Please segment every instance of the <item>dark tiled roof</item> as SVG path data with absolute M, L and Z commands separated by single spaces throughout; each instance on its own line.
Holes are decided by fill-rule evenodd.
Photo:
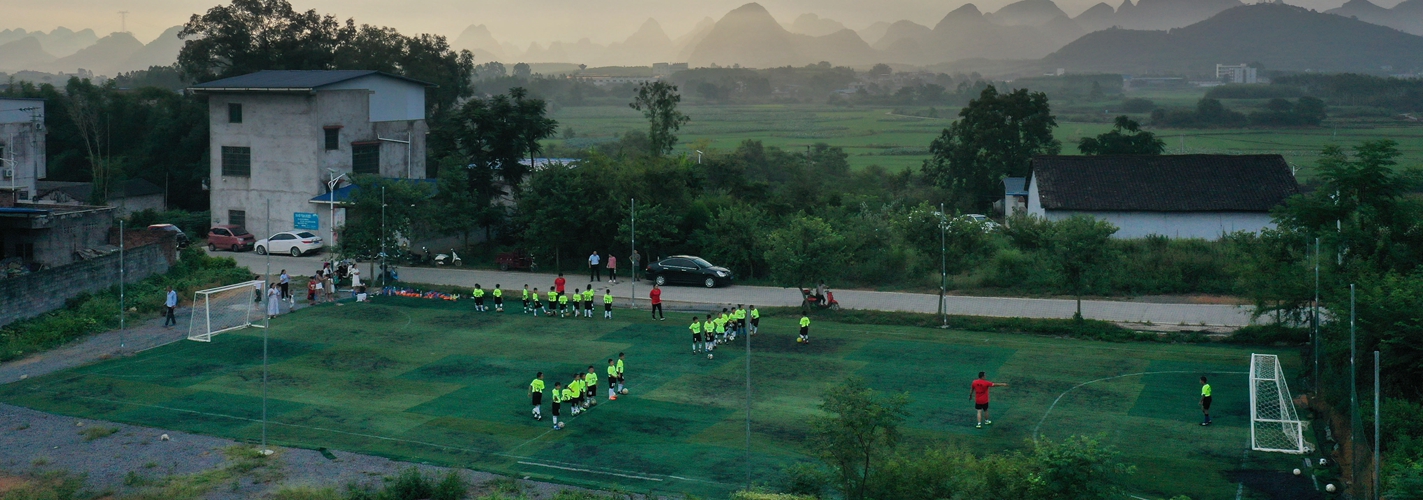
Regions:
M 196 90 L 236 89 L 260 89 L 271 90 L 275 89 L 308 90 L 371 75 L 380 75 L 426 86 L 434 86 L 433 84 L 405 77 L 372 70 L 264 70 L 253 73 L 197 84 L 189 88 Z
M 1126 156 L 1039 156 L 1032 159 L 1032 170 L 1043 208 L 1049 210 L 1178 212 L 1268 211 L 1299 190 L 1291 169 L 1280 155 L 1130 155 Z

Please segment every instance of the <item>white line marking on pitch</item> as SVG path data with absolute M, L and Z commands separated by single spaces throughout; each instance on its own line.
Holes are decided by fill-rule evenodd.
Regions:
M 516 463 L 527 465 L 552 468 L 570 471 L 585 472 L 608 475 L 633 479 L 656 481 L 660 482 L 664 480 L 658 478 L 654 478 L 632 475 L 586 469 L 580 468 L 559 466 L 526 461 L 521 460 Z
M 1141 372 L 1124 374 L 1113 376 L 1105 377 L 1081 383 L 1061 393 L 1053 402 L 1035 427 L 1032 436 L 1034 443 L 1038 443 L 1038 437 L 1040 428 L 1058 403 L 1064 397 L 1069 393 L 1084 386 L 1098 382 L 1132 376 L 1139 376 L 1157 374 L 1207 373 L 1228 374 L 1248 374 L 1248 372 L 1225 372 L 1193 371 L 1158 371 L 1154 372 Z

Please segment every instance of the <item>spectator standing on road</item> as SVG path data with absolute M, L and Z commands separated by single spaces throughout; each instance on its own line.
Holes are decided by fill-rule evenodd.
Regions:
M 596 251 L 593 251 L 588 260 L 590 271 L 590 283 L 602 280 L 601 279 L 601 274 L 600 265 L 601 261 L 600 257 Z
M 649 294 L 653 319 L 665 320 L 665 315 L 663 315 L 663 310 L 661 300 L 661 288 L 655 284 Z
M 329 268 L 328 268 L 324 274 L 322 288 L 325 294 L 325 300 L 328 302 L 334 302 L 337 298 L 337 291 L 335 285 L 335 280 L 333 274 Z
M 177 293 L 173 287 L 169 285 L 165 300 L 166 314 L 164 326 L 166 327 L 171 325 L 176 326 L 175 309 L 177 305 L 178 299 Z
M 609 253 L 607 260 L 607 266 L 609 277 L 609 282 L 612 284 L 617 284 L 617 260 L 615 256 Z
M 630 279 L 636 282 L 638 278 L 639 264 L 640 260 L 640 252 L 634 251 L 630 256 L 631 268 L 629 273 Z
M 274 317 L 280 313 L 280 305 L 282 301 L 278 287 L 270 287 L 269 285 L 267 296 L 267 313 L 269 317 Z
M 291 295 L 289 291 L 290 277 L 285 269 L 282 269 L 279 276 L 280 290 L 280 297 L 285 300 L 291 300 Z

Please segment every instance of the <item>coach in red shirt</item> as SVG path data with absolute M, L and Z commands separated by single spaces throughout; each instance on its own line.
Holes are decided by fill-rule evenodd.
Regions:
M 565 289 L 566 281 L 561 272 L 560 272 L 554 282 L 555 290 L 559 295 L 563 295 L 565 293 Z
M 649 294 L 652 310 L 651 308 L 653 319 L 665 320 L 665 316 L 662 315 L 661 294 L 661 288 L 657 285 L 655 283 Z
M 993 421 L 984 419 L 988 416 L 990 399 L 989 392 L 990 387 L 1008 387 L 1007 383 L 993 383 L 985 379 L 985 372 L 979 372 L 978 378 L 971 383 L 970 397 L 974 400 L 977 413 L 978 424 L 975 427 L 980 429 L 985 425 L 991 425 Z

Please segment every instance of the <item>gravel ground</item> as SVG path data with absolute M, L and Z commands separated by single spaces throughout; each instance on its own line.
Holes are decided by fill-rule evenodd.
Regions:
M 160 429 L 56 415 L 0 403 L 0 474 L 27 475 L 51 471 L 66 471 L 84 476 L 88 487 L 95 491 L 129 492 L 136 489 L 123 483 L 130 472 L 151 480 L 193 474 L 225 466 L 224 449 L 240 443 L 231 440 Z M 330 450 L 336 459 L 328 459 L 316 450 L 274 447 L 275 453 L 263 471 L 255 471 L 230 485 L 211 490 L 205 498 L 218 500 L 268 497 L 283 486 L 345 487 L 348 483 L 376 484 L 383 478 L 413 466 L 431 475 L 442 475 L 454 469 L 474 485 L 503 477 L 488 473 L 401 462 L 373 456 Z M 70 345 L 0 365 L 0 385 L 139 351 L 186 338 L 186 327 L 164 328 L 160 318 L 123 330 L 97 334 Z M 549 483 L 521 481 L 531 498 L 545 498 L 570 487 Z M 112 435 L 89 440 L 80 432 L 97 427 L 116 429 Z M 186 324 L 184 311 L 179 311 L 180 325 Z M 171 439 L 165 442 L 159 438 L 166 433 Z

